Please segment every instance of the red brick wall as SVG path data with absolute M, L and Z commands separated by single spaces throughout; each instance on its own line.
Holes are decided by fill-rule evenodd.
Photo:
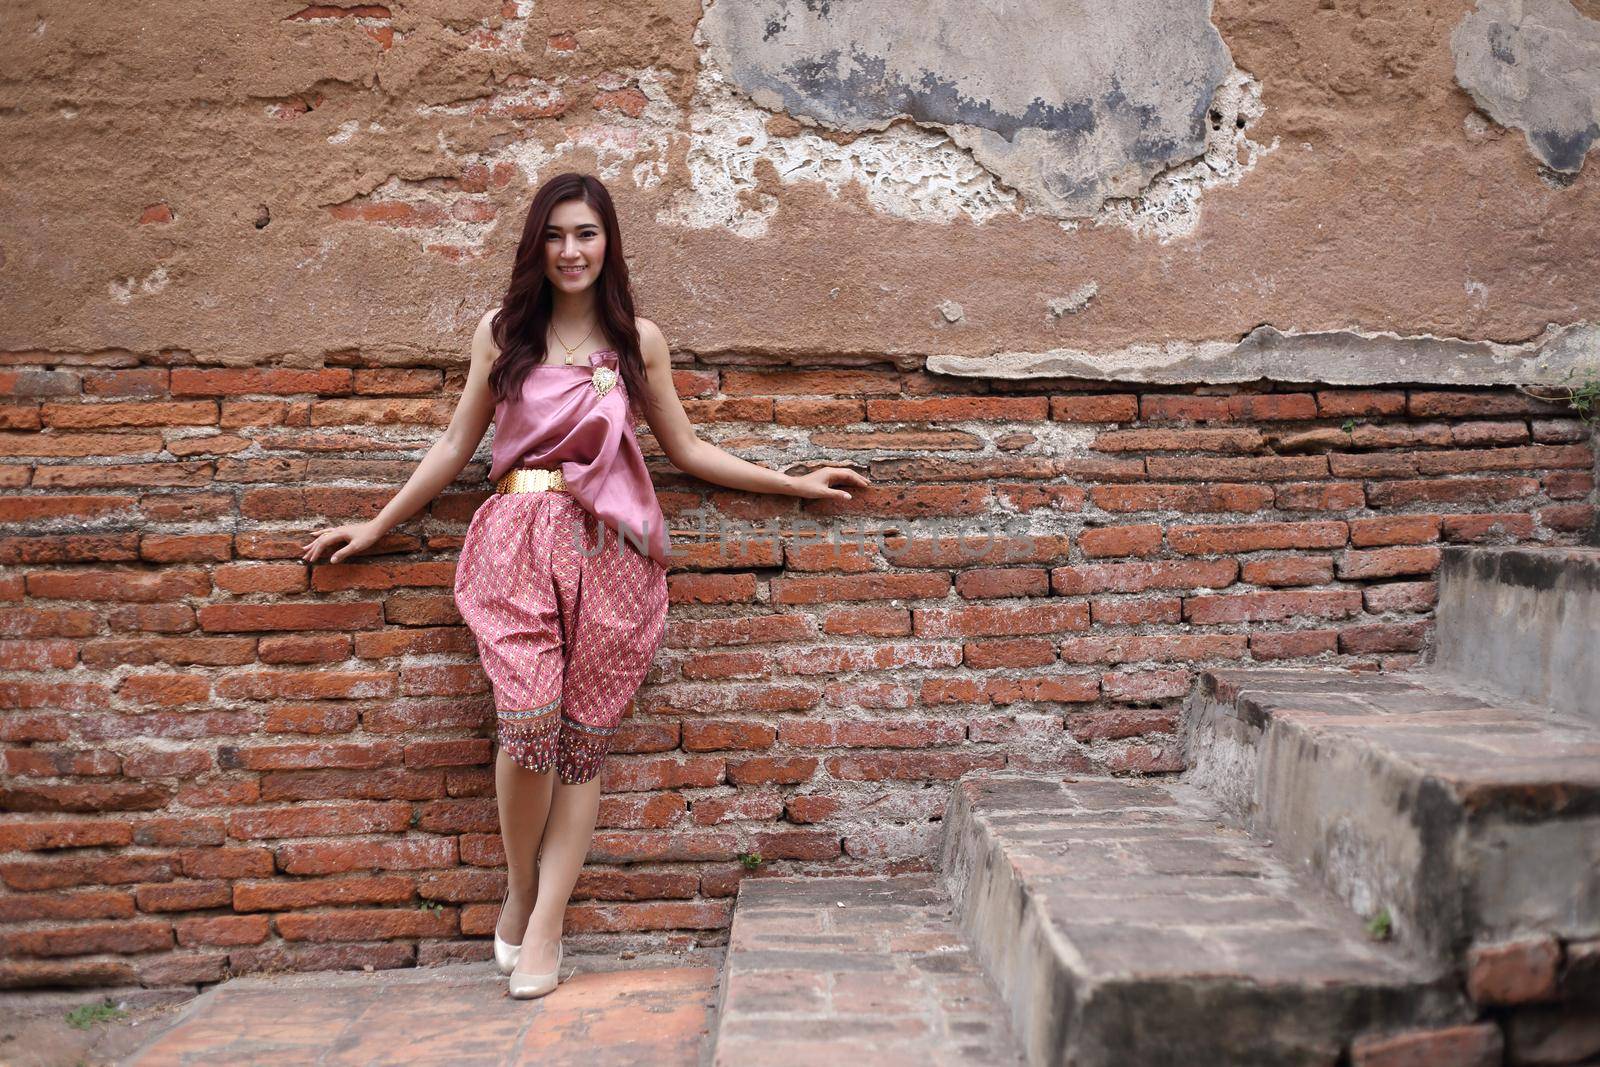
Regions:
M 1427 647 L 1440 543 L 1579 542 L 1595 517 L 1593 438 L 1566 410 L 1507 391 L 1284 389 L 1270 393 L 959 381 L 883 367 L 790 369 L 684 366 L 677 382 L 702 436 L 777 468 L 823 459 L 864 469 L 875 485 L 838 504 L 742 494 L 694 484 L 657 461 L 657 485 L 687 563 L 671 575 L 673 607 L 664 646 L 608 766 L 599 828 L 568 917 L 569 933 L 636 945 L 721 938 L 747 852 L 780 869 L 884 872 L 928 866 L 949 779 L 974 768 L 1176 770 L 1176 711 L 1197 666 L 1254 661 L 1404 669 Z M 484 489 L 484 463 L 357 563 L 304 567 L 294 557 L 314 529 L 375 514 L 421 458 L 395 441 L 431 442 L 448 420 L 464 368 L 346 366 L 292 369 L 136 365 L 134 358 L 34 366 L 20 355 L 5 369 L 0 502 L 0 753 L 0 985 L 206 982 L 261 968 L 383 967 L 487 956 L 503 866 L 489 757 L 492 699 L 450 595 L 455 550 Z M 815 521 L 825 530 L 899 528 L 887 554 L 800 537 L 749 541 L 728 557 L 686 532 L 707 504 L 733 523 Z M 977 559 L 939 532 L 1001 530 L 995 554 Z

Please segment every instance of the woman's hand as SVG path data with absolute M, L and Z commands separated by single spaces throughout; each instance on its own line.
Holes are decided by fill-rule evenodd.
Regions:
M 360 553 L 371 547 L 381 537 L 381 533 L 365 523 L 343 525 L 324 531 L 305 547 L 300 558 L 304 562 L 314 562 L 325 548 L 343 542 L 347 544 L 333 552 L 327 561 L 331 563 L 342 562 L 346 557 Z
M 791 485 L 795 496 L 813 499 L 851 499 L 851 494 L 841 489 L 831 488 L 835 482 L 866 488 L 870 484 L 864 476 L 848 468 L 832 467 L 823 467 L 793 479 Z

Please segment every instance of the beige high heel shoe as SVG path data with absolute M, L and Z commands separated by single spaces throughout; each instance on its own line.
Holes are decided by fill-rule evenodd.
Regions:
M 512 971 L 509 975 L 508 985 L 510 996 L 517 999 L 526 999 L 540 997 L 552 992 L 558 986 L 562 957 L 562 947 L 559 941 L 555 970 L 542 974 L 526 974 Z
M 515 967 L 520 955 L 521 944 L 513 944 L 505 941 L 498 936 L 498 927 L 499 917 L 497 917 L 494 933 L 494 958 L 499 972 L 503 975 L 510 975 Z M 509 896 L 509 885 L 502 901 L 501 909 L 502 915 Z

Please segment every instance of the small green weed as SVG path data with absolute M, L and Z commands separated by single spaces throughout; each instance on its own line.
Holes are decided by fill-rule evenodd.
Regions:
M 85 1030 L 96 1024 L 123 1019 L 129 1014 L 126 1010 L 116 1007 L 114 1003 L 108 999 L 99 1003 L 81 1005 L 66 1013 L 66 1022 L 75 1029 Z
M 423 900 L 418 905 L 419 910 L 440 911 L 445 907 L 442 902 L 434 900 Z
M 1597 402 L 1600 402 L 1600 371 L 1591 370 L 1586 377 L 1570 395 L 1569 402 L 1585 422 L 1594 422 L 1600 415 L 1596 410 Z
M 1341 430 L 1347 434 L 1352 434 L 1357 424 L 1353 418 L 1347 418 L 1341 425 Z
M 738 854 L 738 858 L 743 865 L 748 869 L 754 870 L 763 862 L 762 855 L 758 852 L 742 852 Z
M 1367 923 L 1366 928 L 1368 934 L 1373 940 L 1386 941 L 1392 937 L 1392 918 L 1388 908 L 1384 907 L 1377 912 Z
M 1600 420 L 1600 368 L 1588 368 L 1579 378 L 1577 368 L 1568 371 L 1567 380 L 1571 383 L 1576 376 L 1575 384 L 1541 388 L 1537 391 L 1521 387 L 1520 391 L 1537 399 L 1569 404 L 1580 419 L 1586 423 L 1593 424 Z M 1556 395 L 1546 395 L 1553 391 Z

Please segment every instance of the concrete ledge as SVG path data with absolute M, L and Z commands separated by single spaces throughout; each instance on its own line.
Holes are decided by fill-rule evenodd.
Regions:
M 1514 697 L 1548 705 L 1552 710 L 1600 722 L 1600 549 L 1562 548 L 1480 548 L 1446 547 L 1441 562 L 1436 669 L 1479 682 Z
M 1036 378 L 1075 378 L 1167 384 L 1234 383 L 1262 380 L 1356 386 L 1408 384 L 1444 384 L 1460 386 L 1565 385 L 1597 366 L 1595 353 L 1600 347 L 1600 324 L 1582 322 L 1548 329 L 1540 337 L 1522 345 L 1355 331 L 1285 332 L 1261 325 L 1241 340 L 1137 345 L 1109 352 L 1095 353 L 1073 349 L 1055 349 L 1043 352 L 1004 352 L 989 356 L 932 355 L 925 361 L 928 372 L 954 376 L 1020 380 Z

